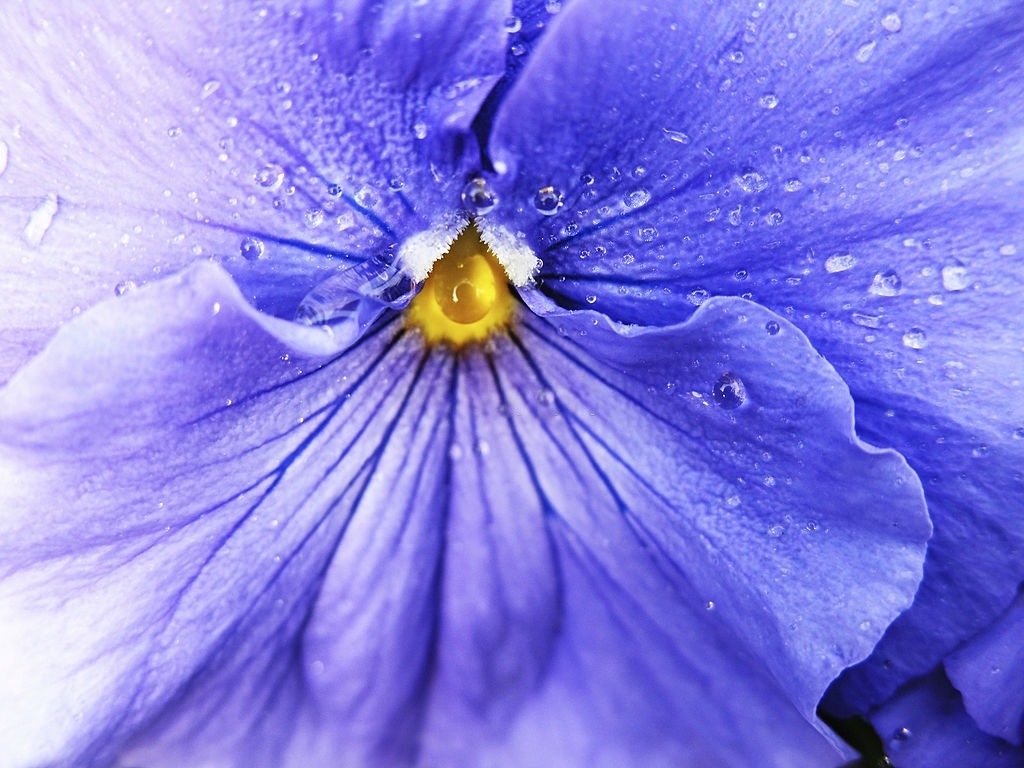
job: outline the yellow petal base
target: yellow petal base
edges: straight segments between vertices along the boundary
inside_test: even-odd
[[[507,326],[513,316],[516,304],[511,292],[505,271],[480,237],[479,231],[472,222],[456,239],[443,257],[435,262],[419,293],[415,296],[406,311],[405,320],[407,325],[418,329],[429,345],[446,344],[455,348],[484,341],[495,332]]]

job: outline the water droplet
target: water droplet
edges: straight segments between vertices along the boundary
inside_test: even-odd
[[[731,372],[727,372],[721,376],[715,384],[712,391],[714,401],[721,407],[727,410],[733,410],[744,404],[747,398],[744,384],[740,378]]]
[[[494,209],[498,202],[498,197],[484,177],[475,177],[469,181],[462,191],[461,198],[464,205],[468,211],[477,215],[483,215]]]
[[[901,291],[902,287],[902,281],[896,272],[892,270],[886,270],[875,275],[869,290],[870,293],[878,296],[890,297],[898,295]]]
[[[769,526],[768,533],[771,537],[776,538],[780,538],[784,534],[786,529],[784,525],[780,523],[776,523]]]
[[[683,145],[687,145],[691,143],[691,138],[684,132],[663,128],[663,130],[667,138],[672,141]]]
[[[241,255],[248,260],[256,260],[264,257],[265,251],[265,246],[262,240],[254,237],[246,237],[241,241],[240,248]]]
[[[4,142],[0,140],[0,175],[2,175],[6,169],[8,161],[9,153],[8,145]]]
[[[856,265],[857,259],[851,254],[835,254],[826,259],[825,264],[826,271],[830,273],[837,273],[849,270]]]
[[[636,239],[642,243],[650,243],[657,239],[658,235],[657,229],[653,226],[642,226],[636,230]]]
[[[780,332],[781,328],[779,323],[775,321],[768,321],[765,325],[765,329],[768,334],[772,336],[776,335]]]
[[[561,208],[563,201],[562,195],[554,186],[547,186],[538,190],[534,195],[533,202],[535,209],[540,213],[546,216],[554,215]]]
[[[765,222],[770,226],[779,226],[784,220],[784,214],[778,209],[773,209],[765,215]]]
[[[776,94],[772,93],[767,93],[760,98],[759,103],[762,108],[771,110],[778,106],[779,100]]]
[[[257,184],[264,188],[274,191],[280,188],[283,183],[285,176],[285,171],[279,164],[269,163],[256,172],[254,177]]]
[[[167,129],[167,133],[168,137],[173,138],[177,138],[181,136],[182,132],[182,128],[179,126],[172,126]]]
[[[707,601],[705,605],[706,610],[711,611],[715,609],[715,605],[714,601]]]
[[[1024,425],[1015,429],[1012,436],[1016,439],[1024,440]]]
[[[788,180],[784,184],[784,188],[786,192],[794,192],[798,191],[803,187],[803,183],[799,179],[793,178]]]
[[[708,291],[702,288],[698,288],[689,292],[687,295],[687,299],[692,305],[699,306],[707,301],[710,295]]]
[[[651,198],[651,194],[645,189],[637,189],[627,194],[624,198],[625,205],[629,208],[633,209],[641,207],[649,202]]]
[[[597,302],[597,296],[593,294],[590,294],[585,297],[587,303],[592,305]]]
[[[325,216],[323,209],[317,208],[310,208],[304,214],[304,222],[307,227],[312,229],[321,226],[324,220]]]
[[[871,41],[859,47],[854,56],[855,60],[860,63],[865,63],[871,59],[877,44],[876,41]]]
[[[413,132],[415,137],[421,140],[427,137],[429,128],[426,122],[418,121],[413,126]]]
[[[919,350],[927,346],[927,338],[924,330],[918,327],[913,327],[904,333],[902,339],[904,346],[912,349]]]
[[[512,34],[519,32],[522,28],[522,20],[516,16],[508,16],[504,22],[504,28],[507,33]]]
[[[1012,256],[1017,254],[1017,247],[1013,244],[1005,244],[999,248],[999,254],[1003,256]]]
[[[895,732],[893,736],[893,740],[900,742],[904,742],[908,740],[913,736],[912,732],[909,728],[905,727],[901,727]]]
[[[941,273],[941,278],[944,289],[952,292],[964,290],[969,286],[970,282],[968,277],[966,268],[959,265],[950,265],[942,268]]]
[[[741,174],[735,177],[735,181],[742,190],[747,193],[758,193],[763,191],[768,188],[768,183],[758,171],[750,169],[745,171]]]
[[[115,296],[119,297],[123,296],[132,291],[137,287],[133,280],[125,280],[117,283],[114,288],[114,292]]]
[[[24,238],[30,245],[37,246],[41,243],[43,238],[50,227],[59,207],[57,195],[51,194],[33,210],[23,231]]]
[[[858,326],[876,329],[881,326],[882,316],[878,315],[871,315],[863,313],[855,312],[851,314],[851,321]]]
[[[561,0],[546,0],[545,5],[545,10],[550,14],[556,14],[562,10],[562,4]]]
[[[208,98],[214,94],[221,86],[220,81],[213,79],[215,80],[210,80],[203,84],[201,91],[201,98],[204,99]]]
[[[729,53],[727,57],[729,61],[733,63],[740,64],[745,60],[744,52],[740,50],[734,50]]]
[[[881,21],[881,26],[887,31],[893,33],[899,32],[902,27],[902,20],[898,13],[894,12],[890,12],[883,17]]]

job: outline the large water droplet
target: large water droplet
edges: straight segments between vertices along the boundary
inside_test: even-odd
[[[826,271],[830,273],[837,273],[849,270],[856,265],[857,261],[855,257],[851,254],[835,254],[826,259],[825,266]]]
[[[781,327],[779,323],[775,321],[768,321],[765,325],[766,332],[770,335],[773,336],[777,335],[780,331]]]
[[[902,341],[905,346],[912,349],[919,350],[927,346],[927,339],[925,331],[918,327],[913,327],[903,334]]]
[[[282,166],[274,163],[269,163],[261,168],[256,172],[254,177],[257,184],[262,187],[274,191],[281,187],[285,176],[285,172]]]
[[[335,338],[342,337],[352,341],[386,309],[402,309],[410,303],[416,287],[415,282],[395,264],[389,254],[383,257],[374,257],[335,274],[321,283],[303,298],[296,312],[295,321],[308,325],[330,325]]]
[[[870,293],[878,296],[889,297],[898,295],[901,291],[902,287],[902,281],[896,272],[892,270],[886,270],[875,275],[869,290]]]
[[[766,93],[760,98],[759,103],[762,108],[771,110],[776,108],[778,106],[779,100],[776,94],[772,93]]]
[[[873,54],[877,44],[874,40],[864,44],[859,47],[854,56],[855,60],[860,63],[865,63],[869,61]]]
[[[966,289],[970,284],[966,268],[959,265],[950,265],[942,268],[941,273],[941,278],[943,286],[946,290],[951,292],[960,291]]]
[[[735,180],[738,186],[746,193],[758,193],[763,191],[768,188],[768,183],[758,171],[750,169],[736,176]]]
[[[900,31],[902,27],[902,20],[898,13],[894,12],[890,12],[883,17],[881,21],[882,28],[891,33],[895,33]]]
[[[498,197],[484,177],[475,177],[469,181],[462,191],[461,198],[466,209],[476,215],[483,215],[494,209],[498,203]]]
[[[624,198],[624,202],[627,207],[633,209],[641,207],[649,202],[651,198],[651,194],[645,189],[637,189],[627,194]]]
[[[533,202],[535,209],[540,213],[546,216],[550,216],[556,214],[561,207],[563,202],[563,196],[554,186],[545,186],[538,190],[534,195]]]
[[[745,386],[741,379],[730,371],[720,377],[712,389],[712,395],[715,402],[721,407],[727,410],[733,410],[744,404],[747,398]]]
[[[522,20],[516,16],[508,16],[504,22],[504,28],[507,33],[512,34],[519,32],[522,28]]]
[[[24,238],[30,245],[37,246],[41,243],[59,209],[57,195],[51,194],[33,210],[23,231]]]
[[[265,246],[262,240],[255,237],[246,237],[241,241],[240,248],[241,255],[248,260],[256,260],[264,257],[265,251]]]

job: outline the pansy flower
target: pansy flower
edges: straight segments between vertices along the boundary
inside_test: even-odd
[[[1024,568],[1020,562],[1021,344],[1008,308],[1019,282],[1019,17],[1011,2],[973,10],[934,6],[566,2],[170,2],[137,7],[107,0],[76,9],[26,0],[11,11],[0,32],[0,366],[0,652],[0,765],[313,766],[836,765],[851,755],[815,716],[822,694],[835,715],[871,712],[1009,609]],[[985,729],[983,691],[960,715]],[[968,648],[952,684],[973,680]]]

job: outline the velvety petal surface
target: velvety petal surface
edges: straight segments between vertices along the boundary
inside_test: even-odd
[[[40,348],[55,327],[85,307],[200,259],[215,258],[224,262],[260,307],[290,318],[310,288],[355,261],[383,253],[400,239],[430,226],[451,228],[465,174],[478,156],[465,134],[486,93],[503,69],[508,9],[503,2],[434,2],[414,5],[324,0],[295,3],[239,2],[134,4],[111,0],[75,5],[26,0],[8,7],[0,34],[0,211],[0,381]]]
[[[486,353],[468,352],[458,366],[442,607],[432,700],[421,758],[425,764],[511,766],[829,765],[841,755],[809,725],[820,693],[840,668],[869,651],[886,624],[913,596],[929,528],[917,479],[897,454],[867,448],[852,434],[852,406],[842,382],[792,325],[741,299],[711,302],[681,328],[642,331],[614,326],[597,313],[540,318],[525,313],[509,339],[497,338]],[[736,388],[722,394],[724,377]]]
[[[897,696],[871,715],[871,721],[886,744],[889,757],[897,768],[933,768],[937,766],[984,766],[988,768],[1018,768],[1024,761],[1024,751],[1000,739],[982,732],[964,710],[962,699],[940,669],[911,683],[899,692]]]
[[[1020,747],[1024,738],[1024,694],[1019,683],[1024,676],[1024,597],[1018,593],[1018,598],[1006,613],[981,634],[953,653],[945,662],[946,673],[963,698],[965,708],[981,730]]]
[[[686,316],[711,295],[745,295],[794,321],[848,382],[857,405],[858,432],[872,443],[898,448],[923,478],[936,531],[921,592],[913,610],[899,618],[869,664],[847,676],[831,702],[838,710],[863,710],[889,696],[903,682],[926,671],[1007,608],[1024,574],[1024,560],[1006,555],[1024,547],[1024,396],[1024,359],[1015,299],[1024,288],[1023,138],[1017,105],[1024,103],[1024,21],[1015,2],[956,7],[936,2],[839,4],[828,8],[794,0],[769,5],[659,2],[624,7],[580,0],[558,14],[499,113],[489,147],[499,174],[492,180],[503,201],[486,220],[520,236],[543,261],[536,287],[561,307],[592,307],[622,321],[665,324]]]
[[[319,366],[298,359],[317,348],[319,332],[265,319],[251,309],[222,269],[204,264],[114,302],[104,302],[64,328],[42,354],[16,375],[0,395],[0,502],[4,548],[0,566],[0,639],[5,671],[0,687],[0,765],[108,766],[130,741],[137,747],[128,764],[161,765],[337,766],[299,739],[318,722],[308,696],[321,658],[305,656],[298,640],[334,563],[369,552],[404,523],[401,516],[380,518],[390,509],[423,512],[407,529],[408,555],[398,564],[416,571],[434,568],[440,536],[432,493],[417,495],[446,457],[443,427],[437,432],[446,392],[431,384],[431,368],[415,364],[421,345],[395,348],[393,327],[373,332],[346,355]],[[400,583],[389,593],[382,578],[371,590],[357,564],[339,596],[357,605],[364,623],[386,612],[397,630],[385,636],[395,643],[429,625],[433,606],[397,568],[390,575]],[[417,674],[409,654],[361,681],[382,695],[359,699],[378,716],[414,713],[404,676]],[[363,624],[339,635],[356,669],[385,652]],[[419,442],[436,434],[438,440],[409,456]],[[406,600],[413,607],[402,613],[391,600]]]

